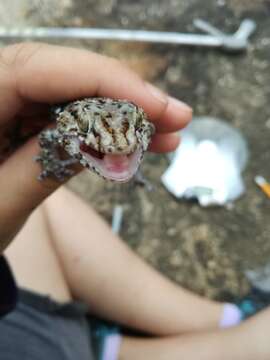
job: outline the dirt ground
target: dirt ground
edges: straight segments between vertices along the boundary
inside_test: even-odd
[[[246,53],[230,55],[216,50],[159,45],[113,42],[54,40],[57,43],[90,49],[116,57],[125,62],[145,78],[193,106],[195,115],[208,115],[222,118],[240,129],[249,142],[250,158],[244,177],[248,192],[229,209],[219,208],[202,209],[196,204],[175,200],[161,184],[160,177],[168,165],[166,156],[148,154],[143,166],[146,177],[155,185],[155,191],[150,192],[127,185],[116,185],[108,183],[86,172],[71,181],[69,186],[86,198],[107,221],[111,221],[113,207],[118,203],[124,205],[124,218],[121,236],[144,258],[167,276],[186,287],[211,298],[230,300],[247,292],[250,287],[244,275],[244,270],[266,263],[270,257],[270,202],[254,183],[254,175],[261,174],[270,180],[270,106],[270,0],[169,0],[165,1],[143,0],[57,0],[10,0],[7,4],[2,0],[0,4],[0,15],[1,25],[12,26],[37,25],[48,26],[86,26],[136,29],[140,28],[169,31],[194,31],[192,20],[200,17],[229,32],[235,30],[242,19],[248,17],[257,21],[258,28]]]

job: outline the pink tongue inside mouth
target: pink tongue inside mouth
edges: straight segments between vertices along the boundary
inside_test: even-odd
[[[109,171],[112,171],[116,173],[121,173],[128,170],[129,166],[129,162],[128,157],[127,155],[116,155],[106,154],[103,159],[103,163],[105,168]]]
[[[124,155],[116,154],[105,154],[95,150],[85,144],[80,144],[80,150],[86,161],[89,164],[90,168],[95,167],[102,176],[108,179],[120,182],[125,182],[131,179],[136,172],[138,168],[139,162],[142,152],[139,147],[134,153]]]

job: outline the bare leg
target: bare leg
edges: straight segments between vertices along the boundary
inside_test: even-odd
[[[181,359],[198,360],[269,360],[270,356],[269,334],[270,326],[270,309],[268,309],[239,326],[222,331],[210,332],[191,334],[166,338],[146,339],[124,338],[120,349],[119,360],[143,360],[147,359],[162,360],[177,360]]]
[[[172,283],[145,263],[128,248],[118,237],[114,236],[109,227],[92,209],[77,196],[63,187],[44,204],[55,249],[63,269],[67,283],[73,296],[89,304],[91,311],[104,317],[132,327],[158,335],[169,335],[192,331],[217,328],[222,309],[221,305],[196,296]]]
[[[124,338],[120,349],[119,360],[165,360],[169,359],[210,360],[270,360],[269,338],[270,310],[266,310],[238,327],[224,331],[209,332],[151,339]],[[53,248],[43,212],[39,208],[30,218],[16,240],[7,251],[8,256],[18,281],[20,285],[41,293],[50,295],[60,301],[69,301],[71,297],[61,266]],[[191,309],[192,307],[192,294],[191,296]],[[175,296],[174,290],[171,296]],[[181,307],[181,300],[179,306]]]
[[[189,331],[214,327],[219,315],[212,316],[221,308],[214,303],[203,300],[175,286],[142,262],[117,238],[113,237],[108,227],[77,197],[66,190],[62,190],[45,205],[50,218],[58,208],[58,216],[53,221],[60,220],[54,226],[62,237],[63,218],[65,220],[68,254],[65,256],[65,239],[52,241],[52,223],[48,226],[47,219],[42,209],[36,210],[7,252],[10,261],[20,285],[43,294],[48,294],[60,301],[69,301],[74,293],[79,298],[81,293],[85,300],[89,300],[89,305],[111,318],[156,333]],[[224,331],[213,331],[152,339],[124,338],[120,349],[119,360],[137,360],[143,359],[167,360],[182,359],[197,360],[268,360],[270,356],[268,336],[270,320],[270,310],[267,310],[237,327]],[[87,236],[91,252],[81,236]],[[62,209],[74,209],[70,219],[68,212]],[[69,262],[76,268],[69,274]],[[82,285],[72,284],[73,279],[80,283],[82,277]],[[82,257],[79,250],[88,250]],[[70,236],[71,228],[77,236]],[[58,257],[55,251],[56,245],[58,249]],[[139,283],[136,278],[141,278]],[[67,227],[71,219],[71,225]],[[96,258],[100,255],[100,261]],[[86,291],[80,287],[85,287]]]
[[[71,300],[72,297],[64,277],[62,269],[51,242],[47,224],[46,223],[43,209],[38,208],[30,217],[20,232],[15,240],[6,251],[7,256],[11,265],[17,281],[20,286],[45,295],[49,295],[56,300],[63,302]]]

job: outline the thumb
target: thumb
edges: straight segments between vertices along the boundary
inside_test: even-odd
[[[41,182],[37,179],[41,172],[41,168],[39,163],[34,161],[34,157],[37,156],[40,150],[37,137],[34,137],[21,147],[14,153],[1,165],[0,170],[0,236],[1,242],[0,247],[3,247],[2,240],[8,242],[12,239],[33,209],[37,207],[40,203],[63,183],[48,177]],[[79,172],[82,167],[78,166],[74,172]]]

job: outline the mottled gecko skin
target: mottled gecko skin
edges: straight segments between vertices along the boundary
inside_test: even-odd
[[[78,162],[106,179],[123,182],[129,180],[136,172],[142,160],[143,154],[146,150],[155,131],[154,126],[148,121],[145,112],[133,103],[123,100],[115,100],[104,98],[89,98],[72,102],[53,108],[51,121],[56,126],[48,130],[43,130],[48,124],[48,119],[23,119],[17,118],[0,128],[0,165],[17,149],[31,138],[39,133],[40,153],[36,160],[40,162],[42,169],[39,179],[42,180],[48,177],[54,177],[61,181],[74,173],[69,166]],[[111,163],[122,161],[122,165],[130,164],[128,174],[116,178],[112,177],[110,171],[104,172],[105,167],[109,165],[108,156]],[[82,150],[90,151],[94,158]]]
[[[82,100],[75,101],[55,108],[54,113],[56,128],[42,131],[39,137],[41,151],[36,160],[40,162],[42,167],[42,172],[38,179],[42,180],[48,177],[55,177],[61,181],[74,173],[68,166],[77,162],[106,179],[121,182],[129,181],[135,175],[142,160],[144,153],[148,147],[155,130],[153,124],[149,122],[143,109],[132,103],[125,100],[114,100],[107,98],[87,98]],[[59,152],[59,147],[65,149],[69,156],[67,159],[62,159]]]

